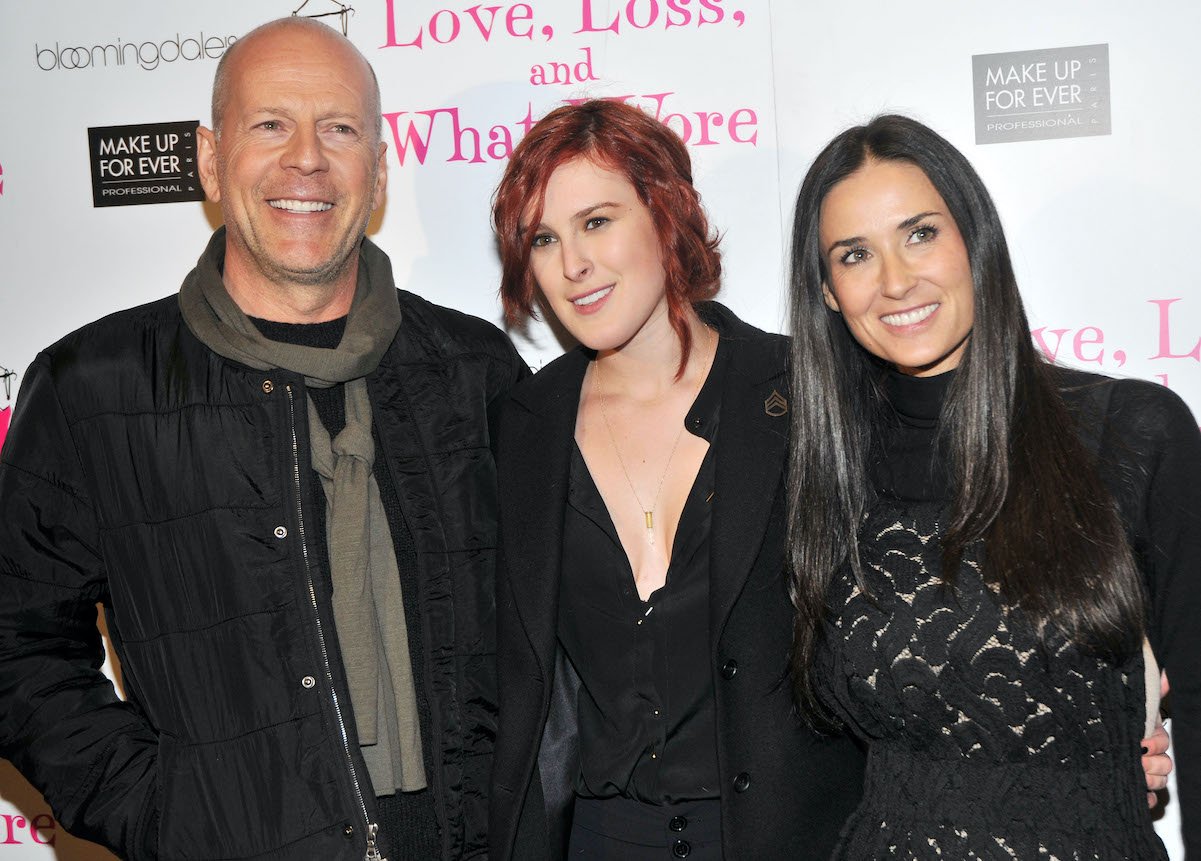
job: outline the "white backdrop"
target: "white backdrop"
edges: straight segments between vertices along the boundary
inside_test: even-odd
[[[509,150],[528,126],[563,98],[628,95],[689,138],[699,189],[724,239],[724,300],[746,319],[766,329],[783,330],[785,260],[793,197],[809,161],[833,134],[880,111],[906,111],[938,129],[970,156],[998,202],[1037,337],[1060,360],[1086,369],[1163,381],[1201,414],[1201,297],[1183,252],[1201,232],[1201,164],[1194,153],[1201,122],[1192,112],[1194,35],[1201,30],[1201,6],[1190,0],[1167,0],[1140,8],[1112,0],[1050,5],[1042,0],[820,3],[809,0],[488,0],[356,0],[348,34],[373,63],[381,81],[390,177],[387,202],[370,227],[375,241],[391,254],[399,283],[433,300],[499,322],[498,267],[487,218],[489,199]],[[209,89],[216,58],[231,39],[265,20],[290,13],[302,0],[213,0],[188,4],[147,0],[0,0],[0,366],[13,372],[11,397],[0,390],[0,438],[23,372],[39,349],[97,316],[174,292],[220,218],[214,207],[196,202],[93,208],[87,131],[93,127],[209,119]],[[1103,45],[1108,63],[1099,95],[1085,88],[1085,106],[1059,103],[1037,109],[1042,118],[1078,116],[1094,103],[1110,110],[1111,134],[977,145],[972,56]],[[108,858],[57,829],[44,803],[6,764],[0,762],[0,861]],[[558,354],[562,346],[538,324],[514,341],[535,368]],[[1170,803],[1159,829],[1179,859],[1176,812]],[[304,14],[338,10],[331,0],[309,0]],[[994,80],[994,106],[1014,89]],[[998,61],[998,76],[1019,74]],[[1048,73],[1043,101],[1054,98]]]

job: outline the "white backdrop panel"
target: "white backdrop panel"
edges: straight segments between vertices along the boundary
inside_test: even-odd
[[[427,298],[500,322],[496,290],[499,269],[488,222],[489,201],[508,151],[527,126],[564,98],[627,95],[689,137],[698,186],[724,241],[724,300],[757,326],[783,330],[786,253],[793,197],[809,161],[834,132],[883,110],[911,113],[950,137],[976,165],[998,202],[1034,326],[1059,359],[1079,367],[1164,381],[1201,412],[1201,300],[1179,250],[1201,231],[1201,170],[1190,146],[1201,130],[1187,103],[1201,9],[1187,0],[1167,0],[1144,10],[1108,0],[1053,6],[1031,0],[986,5],[934,0],[916,7],[874,0],[845,4],[756,0],[536,0],[475,6],[475,1],[358,0],[348,33],[373,63],[381,82],[390,178],[387,202],[372,223],[372,238],[391,254],[399,282]],[[173,292],[220,220],[216,208],[195,202],[93,209],[87,138],[88,127],[208,119],[209,86],[220,46],[259,23],[290,12],[301,0],[217,0],[196,4],[125,0],[62,0],[45,4],[0,0],[0,85],[6,118],[0,127],[0,365],[21,375],[38,350],[90,319]],[[976,145],[971,56],[1080,45],[1108,45],[1112,135]],[[50,819],[43,801],[7,765],[0,763],[0,859],[88,861],[110,857],[45,826]],[[545,325],[513,335],[524,357],[537,368],[563,348]],[[211,57],[173,59],[172,41],[209,45]],[[1176,859],[1182,858],[1172,805],[1159,827]],[[305,13],[337,9],[329,0],[310,0]],[[89,50],[85,68],[66,69],[78,55],[73,46]]]

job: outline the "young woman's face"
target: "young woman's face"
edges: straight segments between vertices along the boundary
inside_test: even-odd
[[[548,306],[573,337],[592,350],[614,350],[649,334],[650,330],[669,325],[660,245],[648,208],[641,202],[634,187],[623,175],[594,164],[586,158],[577,158],[558,167],[549,178],[540,222],[530,230],[532,246],[530,260],[532,274]]]
[[[820,211],[820,242],[830,280],[824,287],[827,306],[840,313],[855,339],[870,352],[905,373],[921,376],[935,375],[959,366],[973,323],[973,284],[967,249],[945,202],[921,169],[907,162],[871,160],[831,189]]]

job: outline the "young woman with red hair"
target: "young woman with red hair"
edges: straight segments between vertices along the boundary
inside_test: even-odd
[[[862,758],[845,737],[818,737],[797,720],[790,697],[791,608],[785,575],[783,485],[787,430],[786,339],[756,330],[710,299],[719,288],[720,254],[692,182],[688,151],[673,132],[631,105],[594,101],[555,110],[534,127],[514,152],[495,197],[494,218],[503,264],[502,298],[510,322],[532,315],[536,295],[580,345],[516,389],[500,423],[498,460],[504,554],[498,593],[499,720],[492,791],[490,836],[493,858],[527,861],[565,857],[639,859],[824,858],[860,794]]]

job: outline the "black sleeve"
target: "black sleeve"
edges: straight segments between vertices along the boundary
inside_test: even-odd
[[[157,736],[137,709],[119,699],[110,680],[100,670],[105,652],[97,627],[97,602],[107,602],[107,582],[100,553],[98,522],[86,491],[83,471],[47,360],[40,356],[25,378],[0,459],[0,661],[0,756],[9,759],[44,795],[60,822],[73,834],[100,842],[128,858],[154,858],[157,853]]]
[[[504,342],[505,359],[500,375],[491,388],[490,397],[487,407],[489,431],[489,438],[492,442],[492,448],[495,455],[499,436],[499,430],[501,413],[508,399],[509,392],[518,384],[532,374],[529,365],[521,358],[508,336],[500,335]]]
[[[1126,380],[1118,385],[1111,415],[1114,448],[1125,447],[1136,463],[1128,473],[1126,487],[1138,490],[1138,498],[1119,499],[1128,527],[1133,527],[1135,553],[1146,580],[1150,604],[1149,637],[1160,666],[1166,671],[1171,687],[1170,694],[1172,753],[1175,763],[1184,843],[1189,858],[1201,858],[1201,437],[1196,420],[1180,398],[1162,386]]]

